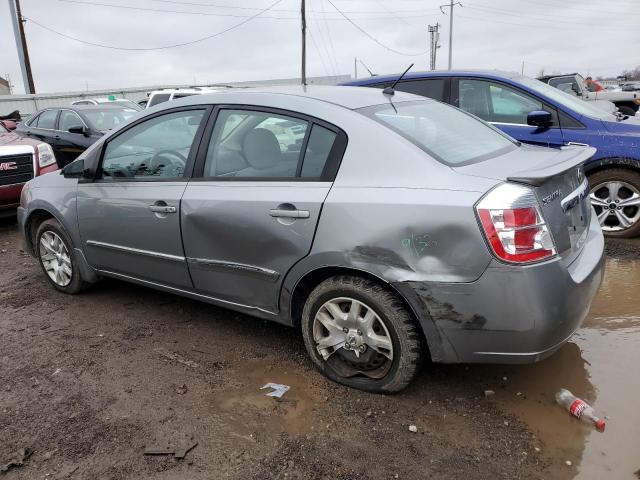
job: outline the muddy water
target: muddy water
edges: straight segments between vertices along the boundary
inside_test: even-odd
[[[604,282],[585,323],[572,340],[552,357],[538,364],[518,367],[488,367],[478,372],[489,388],[496,390],[495,401],[508,411],[520,417],[537,436],[538,445],[552,461],[545,478],[610,479],[636,479],[635,472],[640,470],[640,314],[640,261],[608,259]],[[607,421],[606,432],[599,433],[573,418],[554,403],[554,393],[562,387],[587,400]],[[571,466],[566,465],[566,461],[572,462]]]
[[[275,434],[283,431],[291,435],[299,435],[304,434],[313,429],[313,411],[319,400],[323,395],[320,389],[311,384],[309,375],[302,372],[284,371],[261,362],[248,362],[235,369],[235,375],[238,380],[237,385],[229,387],[220,395],[213,399],[214,403],[220,410],[232,414],[239,411],[251,410],[260,413],[268,420],[264,427],[268,433]],[[271,389],[261,389],[266,383],[279,383],[289,386],[290,390],[285,393],[281,399],[265,396]],[[238,420],[238,427],[245,428],[244,422]]]

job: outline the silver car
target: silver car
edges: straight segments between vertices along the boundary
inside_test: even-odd
[[[551,354],[572,336],[586,315],[602,278],[603,236],[588,201],[588,185],[581,165],[595,150],[577,146],[554,149],[522,145],[473,116],[444,104],[397,91],[393,96],[373,89],[346,87],[289,87],[259,91],[243,90],[194,96],[156,106],[105,136],[60,173],[47,174],[30,181],[22,192],[19,221],[28,248],[39,260],[48,283],[63,293],[76,293],[103,277],[112,277],[193,298],[291,326],[300,331],[312,361],[327,377],[349,386],[375,392],[396,392],[408,385],[426,356],[437,362],[534,362]]]

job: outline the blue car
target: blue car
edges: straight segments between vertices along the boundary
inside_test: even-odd
[[[566,145],[588,145],[596,148],[597,152],[585,165],[591,191],[590,196],[604,234],[614,237],[632,237],[640,234],[640,118],[611,114],[585,101],[567,94],[540,81],[513,73],[493,71],[436,71],[407,73],[396,86],[396,90],[417,94],[450,104],[468,112],[490,123],[518,141],[548,147],[559,148]],[[400,75],[387,75],[368,78],[350,82],[344,85],[384,88],[393,84]]]

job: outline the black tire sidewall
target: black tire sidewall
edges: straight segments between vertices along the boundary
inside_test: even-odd
[[[326,288],[324,282],[311,294],[304,307],[302,321],[302,332],[306,348],[316,367],[331,380],[350,387],[374,393],[393,393],[402,389],[394,386],[402,368],[406,368],[403,356],[407,355],[398,336],[403,334],[401,321],[397,320],[397,315],[406,315],[406,312],[389,310],[388,306],[381,302],[366,289],[360,289],[345,285]],[[374,379],[360,376],[352,377],[342,377],[330,367],[317,350],[313,336],[313,325],[316,314],[320,307],[330,299],[344,297],[352,298],[361,302],[372,308],[384,323],[391,338],[394,356],[390,369],[382,379]],[[315,295],[318,289],[323,289],[319,295]]]
[[[640,172],[623,168],[606,168],[588,176],[590,190],[593,192],[596,186],[600,184],[612,181],[622,181],[632,185],[640,192]],[[609,232],[602,230],[607,237],[616,238],[631,238],[640,235],[640,221],[637,221],[635,225],[621,232]]]
[[[75,255],[73,244],[66,232],[57,220],[50,219],[41,223],[38,228],[35,236],[34,249],[38,262],[45,277],[49,284],[57,290],[65,293],[72,294],[77,293],[82,290],[84,283],[80,273]],[[61,286],[55,283],[49,276],[43,264],[40,254],[40,240],[42,235],[49,230],[56,234],[61,238],[65,245],[69,254],[72,270],[71,282],[65,286]]]

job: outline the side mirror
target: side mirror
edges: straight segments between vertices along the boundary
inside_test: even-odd
[[[89,132],[86,126],[73,126],[68,129],[69,133],[76,134],[81,134],[87,136]]]
[[[84,159],[78,159],[62,168],[61,173],[65,178],[93,178],[93,171],[87,168],[85,168]]]
[[[541,128],[545,128],[549,127],[552,123],[552,116],[550,112],[544,111],[531,111],[527,116],[527,125],[533,126]]]

